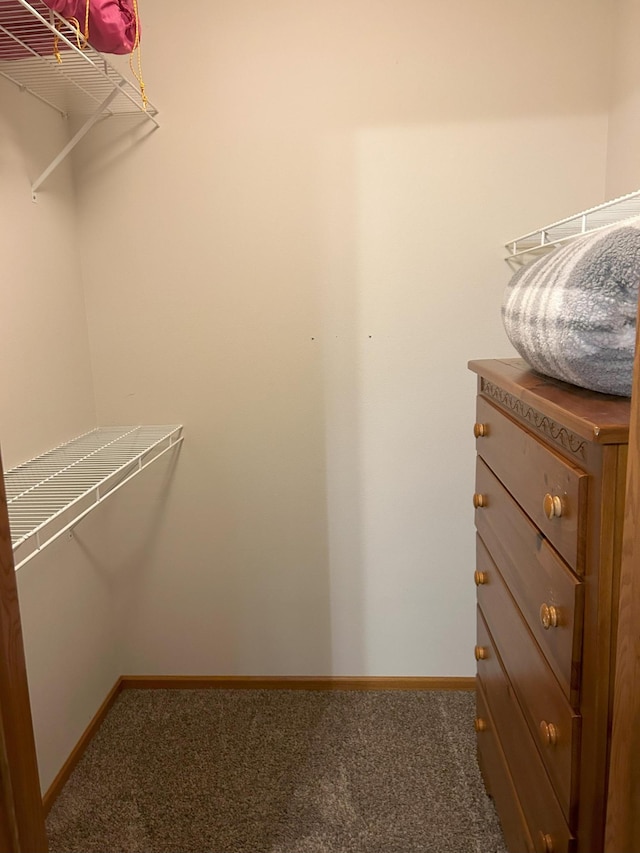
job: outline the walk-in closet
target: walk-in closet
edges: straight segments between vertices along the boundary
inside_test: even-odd
[[[0,446],[10,530],[2,527],[5,623],[0,618],[0,692],[7,785],[0,808],[0,848],[25,853],[45,844],[43,830],[21,835],[43,801],[52,834],[67,820],[54,814],[64,786],[76,779],[69,815],[94,810],[71,847],[57,838],[50,849],[154,850],[210,850],[216,853],[409,853],[512,849],[516,836],[540,853],[588,853],[577,781],[564,800],[549,769],[566,837],[538,828],[520,837],[504,814],[529,814],[484,785],[475,754],[485,719],[476,706],[476,673],[483,674],[476,606],[487,595],[476,553],[478,423],[476,390],[519,427],[534,429],[513,401],[520,393],[490,363],[520,358],[507,335],[501,312],[505,289],[521,264],[602,223],[601,204],[625,197],[613,220],[640,215],[640,57],[636,48],[640,0],[437,2],[433,0],[242,0],[117,0],[0,0]],[[614,406],[616,463],[584,463],[584,507],[606,478],[617,499],[607,611],[591,588],[589,543],[567,556],[529,509],[525,510],[576,578],[576,601],[611,640],[606,687],[599,681],[583,721],[580,677],[555,673],[571,710],[573,778],[578,779],[579,731],[609,731],[594,761],[606,779],[579,781],[600,797],[590,837],[604,839],[615,668],[619,593],[630,588],[631,521],[623,532],[627,451],[632,458],[635,413]],[[210,835],[212,801],[224,804],[230,827],[263,808],[265,828],[241,835]],[[178,768],[156,799],[167,823],[153,835],[148,786],[174,759]],[[105,818],[93,778],[118,778],[129,786]],[[203,720],[218,721],[211,765],[195,739]],[[549,411],[520,376],[525,402],[563,426],[551,391]],[[131,8],[127,34],[113,41],[107,16]],[[12,743],[31,742],[31,757],[13,777]],[[526,641],[543,645],[550,633],[536,623]],[[164,724],[163,752],[143,752]],[[241,809],[263,782],[266,798]],[[623,853],[611,829],[608,853]]]

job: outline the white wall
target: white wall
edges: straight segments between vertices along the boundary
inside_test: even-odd
[[[474,378],[465,370],[468,358],[511,355],[500,321],[500,299],[509,274],[500,246],[511,237],[599,201],[604,195],[612,3],[599,0],[537,3],[354,0],[191,3],[187,30],[183,10],[166,0],[143,5],[144,67],[148,93],[161,109],[161,128],[134,146],[135,133],[114,123],[89,140],[77,164],[82,256],[99,421],[112,422],[184,422],[187,435],[152,551],[143,553],[128,583],[135,592],[128,616],[128,671],[142,673],[469,675],[473,672],[474,603],[472,510]],[[137,500],[125,495],[112,512],[135,520]]]
[[[0,384],[0,434],[5,468],[11,467],[96,425],[84,301],[80,271],[80,250],[76,228],[75,196],[68,163],[52,176],[48,188],[39,195],[37,203],[32,202],[31,184],[66,141],[66,127],[59,115],[0,78],[0,248],[2,260],[2,286],[0,290],[0,354],[3,380]]]
[[[640,3],[636,0],[617,0],[614,37],[613,66],[607,162],[606,198],[614,198],[637,190],[640,186],[640,159],[637,154],[640,144],[640,57],[638,53],[636,35],[640,26]]]
[[[0,256],[2,260],[2,283],[0,287],[0,362],[3,371],[0,386],[0,440],[5,468],[12,467],[95,426],[95,409],[80,266],[74,190],[68,162],[62,165],[32,203],[30,185],[67,141],[65,124],[59,116],[0,79]],[[93,554],[84,552],[77,541],[64,540],[39,555],[17,572],[25,649],[42,788],[46,790],[120,672],[114,620],[115,606],[106,575]],[[102,534],[95,526],[98,519],[82,528],[87,541],[95,543]]]

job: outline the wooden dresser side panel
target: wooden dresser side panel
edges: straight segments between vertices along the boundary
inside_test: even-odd
[[[619,586],[619,615],[617,631],[616,679],[613,703],[611,757],[605,844],[606,853],[640,849],[640,766],[637,759],[640,752],[640,730],[637,724],[640,716],[640,589],[638,568],[640,564],[640,529],[637,524],[640,513],[640,304],[636,326],[636,348],[633,378],[632,402],[624,519]]]
[[[601,477],[594,477],[590,490],[587,526],[587,569],[585,577],[584,622],[581,706],[583,729],[580,776],[580,805],[577,832],[579,853],[592,853],[603,848],[603,836],[605,823],[615,656],[615,640],[617,625],[617,609],[627,453],[627,446],[608,445],[602,448]]]

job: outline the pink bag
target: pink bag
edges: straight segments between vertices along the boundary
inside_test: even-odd
[[[89,0],[88,43],[101,53],[130,54],[140,40],[140,26],[135,0]],[[0,24],[4,24],[10,32],[14,32],[28,47],[23,46],[0,30],[0,60],[25,58],[33,55],[31,51],[40,55],[48,55],[69,49],[64,41],[56,38],[45,26],[33,28],[34,16],[18,2],[0,2]],[[68,20],[72,18],[77,19],[80,35],[84,36],[86,25],[87,0],[41,0],[44,4]]]
[[[90,0],[89,5],[88,32],[88,43],[100,52],[118,54],[130,54],[140,39],[140,26],[133,0]],[[79,22],[80,32],[84,34],[86,14],[86,0],[42,0],[46,5],[67,19],[74,18]]]

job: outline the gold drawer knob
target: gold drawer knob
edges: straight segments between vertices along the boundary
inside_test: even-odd
[[[547,833],[540,831],[539,835],[541,844],[542,853],[554,853],[553,840],[551,836]]]
[[[539,728],[542,741],[546,746],[555,746],[558,741],[558,730],[554,723],[548,723],[543,720],[540,724]]]
[[[487,496],[476,492],[473,496],[473,502],[474,508],[482,508],[487,506]]]
[[[476,586],[484,585],[488,583],[488,577],[486,572],[478,570],[474,571],[474,581]]]
[[[483,423],[475,422],[473,430],[475,438],[484,437],[488,435],[488,425]]]
[[[476,717],[474,721],[474,727],[475,731],[479,733],[483,732],[487,730],[487,724],[484,719],[480,717]]]
[[[548,605],[547,603],[543,603],[540,608],[540,618],[543,628],[546,630],[557,627],[559,623],[559,616],[558,609],[553,605]]]
[[[562,500],[559,496],[546,493],[543,499],[543,511],[546,517],[551,520],[562,516],[563,510]]]
[[[487,657],[487,649],[484,647],[476,645],[474,651],[476,661],[485,660]]]

